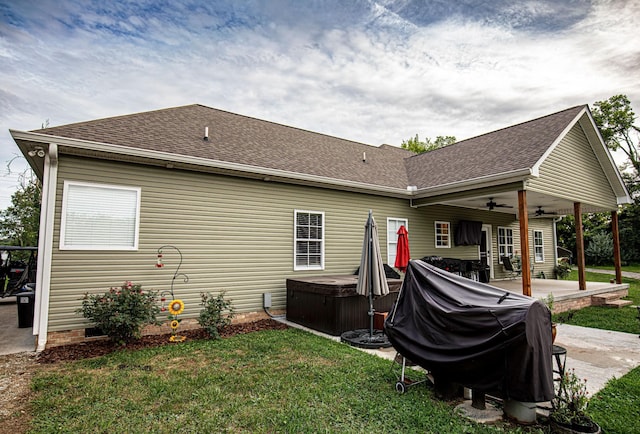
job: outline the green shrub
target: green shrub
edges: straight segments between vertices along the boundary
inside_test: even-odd
[[[562,378],[552,401],[552,408],[550,417],[553,421],[570,426],[591,426],[591,420],[585,413],[589,401],[587,395],[586,380],[583,380],[576,375],[574,369],[566,371]],[[592,431],[581,431],[584,432],[594,432]]]
[[[76,311],[92,322],[113,341],[123,345],[133,340],[140,338],[142,329],[147,324],[159,324],[156,317],[160,310],[156,302],[157,292],[149,291],[143,292],[140,285],[127,281],[119,288],[112,288],[104,294],[85,294],[82,303],[82,307]]]
[[[613,240],[610,234],[606,233],[597,233],[592,236],[585,251],[585,258],[587,263],[591,265],[600,265],[611,264],[613,257]]]
[[[560,260],[554,269],[555,273],[557,279],[564,279],[569,276],[570,273],[572,268],[568,261],[564,260]]]
[[[230,301],[224,299],[224,291],[214,297],[212,294],[201,293],[201,304],[203,307],[199,315],[198,322],[202,328],[206,330],[213,339],[219,338],[219,331],[231,323],[235,313]]]

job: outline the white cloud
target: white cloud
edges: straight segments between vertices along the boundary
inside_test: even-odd
[[[640,84],[635,78],[640,62],[635,26],[640,16],[640,7],[633,2],[596,2],[590,7],[582,0],[477,3],[429,2],[430,8],[412,1],[302,2],[281,0],[270,2],[171,2],[171,7],[163,9],[148,1],[134,4],[43,0],[36,3],[19,2],[3,8],[13,11],[0,26],[0,163],[18,152],[6,129],[36,129],[49,117],[53,125],[185,104],[197,103],[372,144],[397,144],[419,132],[420,136],[454,135],[461,139],[579,104],[592,103],[625,92],[636,106],[640,100]],[[5,207],[11,190],[0,184],[0,208]]]

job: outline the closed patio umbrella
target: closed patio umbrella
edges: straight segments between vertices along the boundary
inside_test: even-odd
[[[397,242],[397,249],[395,262],[394,266],[402,272],[406,272],[410,258],[409,244],[408,237],[408,233],[404,225],[401,225],[397,232],[398,237]]]
[[[359,272],[356,290],[358,294],[369,297],[370,335],[373,336],[373,318],[374,314],[373,301],[373,296],[383,296],[389,294],[389,288],[386,277],[380,249],[377,225],[370,209],[368,219],[366,224]]]
[[[391,347],[390,343],[383,331],[374,331],[374,297],[386,296],[390,292],[382,260],[377,226],[370,209],[365,229],[361,258],[356,288],[356,292],[360,295],[368,297],[370,325],[369,329],[348,330],[342,333],[341,340],[355,346],[363,348],[376,348]]]

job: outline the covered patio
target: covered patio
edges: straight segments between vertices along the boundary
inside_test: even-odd
[[[488,247],[486,255],[494,266],[502,265],[502,256],[513,258],[518,247],[522,253],[520,265],[521,277],[514,281],[491,281],[496,286],[505,285],[505,289],[538,298],[554,293],[556,312],[564,306],[579,303],[576,308],[592,305],[592,295],[627,290],[585,281],[585,242],[582,224],[575,224],[576,262],[579,282],[569,282],[535,279],[532,271],[537,263],[545,262],[536,258],[534,236],[529,223],[535,219],[552,220],[553,248],[557,262],[557,243],[555,223],[563,216],[572,215],[575,222],[582,222],[585,213],[610,213],[611,234],[613,242],[614,281],[621,285],[622,279],[618,219],[619,207],[632,202],[618,169],[598,130],[588,106],[578,106],[558,113],[460,142],[446,152],[427,153],[411,161],[413,165],[422,159],[429,163],[430,170],[424,172],[421,187],[410,204],[415,208],[445,205],[476,210],[487,210],[497,216],[501,213],[513,216],[519,227],[519,243],[503,243],[492,253],[496,246]],[[473,155],[474,159],[464,159],[465,155]],[[516,143],[518,152],[513,151]]]
[[[628,295],[629,285],[622,283],[616,283],[612,275],[613,283],[599,282],[586,282],[586,289],[581,290],[578,281],[546,279],[531,278],[531,296],[535,298],[542,299],[546,298],[549,294],[553,294],[553,313],[557,313],[584,308],[589,306],[604,305],[607,301],[611,303],[615,300],[619,300]],[[522,279],[518,278],[511,280],[496,280],[489,283],[493,286],[504,289],[508,291],[520,294],[522,293]]]

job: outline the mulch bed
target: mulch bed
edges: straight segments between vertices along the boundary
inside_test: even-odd
[[[38,355],[37,362],[43,364],[56,363],[102,356],[121,349],[135,350],[166,345],[177,345],[169,341],[170,334],[165,335],[155,335],[143,336],[140,340],[132,342],[123,347],[108,340],[97,340],[89,342],[54,347],[46,349]],[[222,338],[264,330],[279,330],[288,329],[287,325],[271,319],[265,319],[247,323],[229,325],[219,332]],[[204,329],[182,331],[179,335],[186,336],[188,341],[206,339],[211,339]]]

